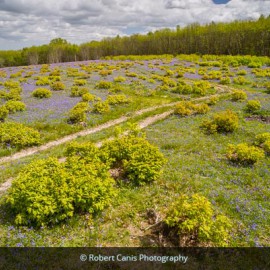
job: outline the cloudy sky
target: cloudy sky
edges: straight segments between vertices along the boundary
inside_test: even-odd
[[[48,43],[52,38],[61,37],[66,39],[70,42],[79,44],[91,40],[99,40],[105,37],[120,36],[136,33],[146,33],[161,28],[167,27],[184,26],[190,23],[195,22],[205,23],[213,21],[230,21],[236,19],[257,19],[262,14],[268,16],[270,13],[270,0],[154,0],[41,0],[0,0],[0,50],[13,49],[18,49],[29,46]]]

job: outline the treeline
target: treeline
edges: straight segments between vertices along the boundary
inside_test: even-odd
[[[133,55],[188,54],[245,55],[270,56],[270,16],[266,17],[262,16],[256,21],[236,21],[229,23],[212,23],[204,25],[197,23],[192,24],[182,28],[178,26],[173,30],[168,28],[150,32],[146,35],[136,34],[126,37],[106,38],[100,41],[93,41],[79,45],[71,44],[65,40],[60,38],[52,40],[49,44],[40,46],[35,46],[17,51],[0,51],[0,66],[9,66],[63,62],[99,59],[106,56],[125,55]]]

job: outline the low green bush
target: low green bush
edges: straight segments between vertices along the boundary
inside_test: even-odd
[[[39,145],[41,141],[40,140],[40,136],[39,132],[32,128],[27,127],[22,124],[13,122],[9,122],[11,123],[1,123],[0,126],[0,142],[4,147],[9,146],[18,148],[22,148],[35,145]]]
[[[107,99],[107,101],[110,105],[123,104],[131,102],[129,101],[131,100],[124,95],[109,95]]]
[[[96,96],[89,93],[86,93],[82,95],[82,100],[85,102],[92,102],[96,100]]]
[[[6,121],[5,120],[7,117],[9,112],[5,105],[1,106],[0,107],[0,122]]]
[[[231,83],[231,79],[228,77],[224,77],[220,79],[219,83],[223,85],[229,85]]]
[[[81,88],[77,86],[72,86],[71,89],[71,95],[69,96],[74,97],[80,97],[85,94],[90,92],[89,91],[86,87]]]
[[[245,143],[240,143],[242,144],[235,145],[229,144],[226,156],[231,162],[243,165],[252,165],[256,163],[258,161],[264,158],[264,151],[261,149],[255,146],[250,146]]]
[[[93,112],[96,113],[102,114],[107,113],[110,111],[110,107],[108,102],[106,101],[97,101],[97,102],[93,104]]]
[[[82,79],[75,79],[73,84],[75,85],[73,86],[83,86],[87,84],[87,81]]]
[[[4,82],[4,87],[8,89],[20,88],[20,83],[16,81],[9,80]]]
[[[245,77],[241,76],[237,76],[239,77],[236,77],[233,79],[233,83],[236,84],[241,85],[245,85],[250,83],[250,81],[248,81]]]
[[[94,159],[88,162],[84,159],[77,156],[70,156],[67,161],[65,166],[68,171],[72,174],[72,178],[69,181],[69,188],[72,197],[75,210],[80,211],[87,212],[93,214],[98,213],[111,204],[113,198],[116,196],[117,192],[114,187],[115,183],[114,179],[110,176],[107,166],[98,160]]]
[[[233,92],[231,96],[231,100],[234,101],[243,101],[247,99],[247,95],[245,91],[239,90],[237,90]]]
[[[123,172],[123,177],[127,178],[132,184],[137,185],[143,185],[155,181],[160,175],[162,171],[162,168],[165,162],[165,158],[158,148],[150,144],[146,139],[134,136],[135,135],[130,135],[120,138],[116,138],[115,140],[104,143],[100,150],[101,159],[106,163],[112,168],[120,168]]]
[[[32,93],[32,97],[33,95],[34,97],[42,99],[43,98],[50,98],[52,96],[52,92],[49,89],[45,88],[39,88],[35,89]]]
[[[210,109],[208,105],[204,103],[200,104],[195,104],[189,101],[180,101],[175,107],[174,113],[181,116],[187,116],[195,114],[205,114],[210,111]]]
[[[210,98],[207,102],[208,105],[211,106],[217,104],[218,100],[219,102],[219,97],[215,96],[214,96],[210,97]]]
[[[62,164],[55,158],[51,158],[47,160],[36,160],[28,165],[25,169],[21,171],[18,177],[14,180],[8,193],[7,202],[16,215],[15,223],[19,225],[37,226],[41,226],[58,223],[68,218],[73,216],[74,208],[72,193],[68,184],[69,175]]]
[[[244,109],[247,112],[253,114],[257,112],[261,109],[261,105],[260,101],[256,100],[249,100],[246,105]]]
[[[196,114],[205,114],[209,112],[210,110],[210,108],[207,104],[203,103],[201,104],[196,104],[194,108],[195,115]]]
[[[4,105],[9,112],[10,113],[14,113],[18,111],[25,111],[26,107],[25,103],[24,103],[20,101],[12,100],[10,100],[6,102],[5,105]]]
[[[270,140],[270,133],[268,132],[260,134],[258,134],[255,138],[255,142],[253,143],[257,146],[262,146],[266,141]]]
[[[192,102],[188,101],[182,101],[178,103],[175,107],[174,113],[181,116],[187,116],[193,114],[194,110],[195,103],[194,105]]]
[[[77,104],[69,111],[68,122],[69,123],[73,124],[86,122],[87,115],[86,114],[89,110],[89,104],[86,102],[80,102]]]
[[[57,81],[56,82],[52,82],[50,85],[52,89],[52,90],[57,91],[66,89],[65,88],[65,86],[63,82]]]
[[[43,86],[51,84],[50,83],[50,81],[48,77],[38,77],[38,81],[37,79],[36,84],[38,86]]]
[[[223,112],[217,113],[214,115],[212,120],[206,120],[202,123],[201,128],[207,133],[213,134],[214,133],[229,133],[234,131],[238,128],[239,124],[239,120],[237,114],[229,110]]]
[[[188,246],[192,244],[197,246],[201,244],[211,246],[224,247],[229,245],[230,237],[230,231],[232,227],[232,223],[226,216],[215,213],[213,207],[208,199],[198,194],[195,194],[190,197],[186,195],[181,195],[169,209],[166,214],[165,222],[169,227],[177,229],[177,233],[179,236],[179,246]]]
[[[126,81],[126,78],[122,77],[123,76],[119,76],[114,78],[114,82],[122,82]]]
[[[95,87],[99,89],[108,89],[112,88],[113,84],[111,82],[105,81],[99,81],[96,85]]]

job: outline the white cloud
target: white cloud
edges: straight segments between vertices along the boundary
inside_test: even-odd
[[[49,42],[52,38],[59,37],[65,38],[70,42],[79,43],[88,41],[94,39],[98,40],[107,36],[123,35],[126,33],[131,33],[137,29],[142,33],[162,27],[175,27],[177,24],[183,26],[194,22],[205,23],[213,21],[230,21],[236,19],[257,19],[261,14],[270,15],[270,1],[262,0],[232,0],[223,5],[215,5],[212,0],[139,0],[135,1],[127,0],[46,0],[0,0],[0,49],[19,48],[26,46],[43,44]]]

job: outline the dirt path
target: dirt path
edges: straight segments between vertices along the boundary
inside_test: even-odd
[[[24,157],[29,156],[35,153],[46,150],[52,147],[57,146],[74,139],[80,136],[84,136],[98,132],[102,130],[116,125],[126,121],[132,117],[140,115],[144,113],[153,111],[160,108],[170,107],[175,105],[180,102],[176,102],[167,104],[140,110],[133,113],[133,115],[129,117],[125,116],[119,118],[93,128],[86,130],[67,136],[55,141],[53,141],[39,147],[32,148],[24,150],[15,154],[11,156],[0,159],[0,163],[5,162],[16,160]],[[148,117],[138,123],[139,128],[143,129],[152,124],[160,120],[162,120],[173,114],[174,110],[170,110],[163,113]],[[5,192],[11,185],[13,178],[10,178],[5,182],[0,185],[0,193]],[[101,147],[104,142],[110,140],[114,139],[114,136],[102,141],[95,144],[97,147]],[[193,99],[193,101],[198,101],[207,99],[210,97],[200,97],[202,98]],[[61,158],[60,161],[63,162],[65,161],[65,158]],[[128,133],[127,131],[122,134],[124,135]],[[219,96],[218,94],[214,96]]]
[[[171,115],[174,111],[175,110],[171,110],[160,114],[149,117],[138,123],[139,128],[143,129],[144,128],[160,120],[162,120],[166,118]],[[9,178],[7,181],[0,185],[0,193],[4,192],[11,186],[12,180],[15,178]],[[95,144],[97,147],[101,147],[104,142],[110,140],[114,139],[114,137],[111,137],[103,141],[99,142]],[[65,158],[61,158],[60,161],[63,162],[65,161]],[[127,131],[122,134],[124,135],[128,133],[128,131]]]
[[[43,151],[56,146],[63,144],[67,142],[75,139],[79,137],[84,136],[91,134],[96,133],[102,130],[106,129],[124,122],[136,116],[139,116],[147,112],[149,112],[162,108],[171,107],[178,103],[179,102],[173,102],[175,103],[171,103],[152,107],[140,110],[135,112],[130,116],[123,116],[117,119],[109,121],[105,123],[92,128],[88,129],[69,135],[62,138],[45,144],[37,147],[32,147],[21,151],[14,154],[10,156],[0,158],[0,163],[2,163],[16,160],[25,157],[29,156],[38,152]]]

